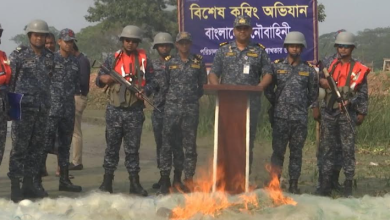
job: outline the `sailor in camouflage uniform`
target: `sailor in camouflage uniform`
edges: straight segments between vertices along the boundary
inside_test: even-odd
[[[352,184],[355,173],[355,126],[363,123],[364,119],[368,112],[368,86],[367,79],[370,69],[359,62],[352,58],[352,53],[356,45],[354,35],[348,32],[342,32],[337,35],[334,46],[336,47],[339,58],[333,60],[328,70],[331,78],[332,76],[344,101],[343,102],[350,116],[351,122],[348,118],[347,115],[341,107],[341,104],[336,103],[336,98],[330,89],[328,81],[321,75],[320,84],[322,88],[326,89],[325,104],[321,110],[321,138],[320,147],[323,151],[322,178],[320,194],[327,196],[331,195],[333,173],[338,164],[339,153],[342,155],[343,168],[345,176],[344,189],[344,196],[348,197],[352,195]]]
[[[339,192],[343,189],[339,182],[339,177],[343,162],[342,159],[342,150],[340,144],[337,148],[338,152],[336,154],[335,164],[331,180],[331,189]],[[320,77],[324,78],[323,71],[324,68],[328,69],[335,58],[336,59],[340,58],[340,56],[337,52],[333,54],[325,57],[318,63],[319,73]],[[324,152],[323,149],[318,146],[317,152],[316,157],[317,155],[317,165],[319,173],[317,188],[315,194],[320,194],[320,185],[322,181],[322,172],[323,156]],[[319,107],[325,105],[323,98],[317,102],[313,106],[313,115],[314,119],[320,122],[321,116],[320,110],[325,108],[321,108]],[[341,29],[336,32],[334,39],[336,39],[337,35],[342,32],[344,32],[347,30]],[[320,143],[323,138],[320,131]],[[325,90],[324,91],[325,94]]]
[[[214,58],[213,65],[209,75],[210,84],[250,85],[254,86],[258,85],[264,89],[272,80],[272,74],[271,63],[268,55],[265,50],[264,46],[258,43],[251,42],[250,38],[252,31],[251,22],[249,16],[237,16],[234,22],[234,33],[236,40],[231,42],[222,43]],[[250,96],[250,167],[253,160],[253,152],[254,144],[261,105],[261,95],[255,94]]]
[[[74,32],[70,29],[64,29],[59,32],[58,44],[61,48],[54,55],[54,70],[51,82],[51,86],[50,90],[51,94],[51,106],[47,128],[46,150],[54,148],[56,137],[58,140],[58,165],[60,168],[59,189],[60,191],[81,192],[82,190],[81,186],[73,185],[69,178],[69,153],[73,135],[75,112],[75,104],[74,97],[75,93],[80,91],[80,82],[79,63],[72,53],[74,41],[76,40]],[[56,135],[58,130],[58,136]]]
[[[8,117],[7,113],[9,109],[7,93],[8,93],[8,88],[11,77],[11,71],[10,62],[7,58],[7,57],[6,53],[0,50],[0,165],[1,165],[5,148],[7,133],[7,123]],[[3,29],[0,23],[0,45],[1,43],[1,38],[3,31]]]
[[[108,98],[108,102],[106,112],[106,137],[107,147],[105,153],[103,166],[105,171],[104,179],[99,189],[102,191],[113,193],[112,183],[119,160],[119,152],[123,139],[123,145],[125,152],[125,165],[129,174],[130,184],[130,193],[144,196],[148,195],[147,191],[141,186],[139,178],[140,167],[139,162],[139,152],[143,123],[145,119],[143,110],[145,106],[143,101],[139,95],[129,90],[124,86],[118,83],[107,73],[101,69],[96,80],[96,85],[101,88],[107,86],[106,91]],[[144,90],[145,94],[151,94],[153,88],[153,76],[154,72],[152,64],[144,50],[137,48],[142,39],[142,32],[140,28],[132,25],[124,27],[120,36],[120,40],[122,43],[122,49],[108,56],[104,64],[108,69],[112,69],[134,85]]]
[[[291,32],[285,37],[284,46],[288,52],[287,58],[277,60],[272,64],[273,68],[273,76],[274,80],[272,85],[266,89],[265,95],[273,107],[272,142],[273,153],[271,159],[272,171],[280,177],[282,170],[287,144],[290,149],[289,172],[290,179],[289,184],[289,193],[299,193],[298,184],[298,180],[300,176],[302,163],[302,151],[307,135],[308,109],[317,99],[318,95],[318,76],[314,68],[307,62],[301,60],[300,55],[302,51],[306,46],[306,41],[304,35],[299,32]]]
[[[157,34],[154,38],[153,49],[156,49],[159,55],[157,59],[152,60],[153,66],[155,72],[154,77],[155,87],[153,91],[153,104],[161,111],[154,110],[152,114],[152,122],[156,145],[157,155],[157,167],[160,168],[160,154],[162,146],[162,139],[163,121],[165,101],[165,94],[167,87],[166,79],[165,74],[165,68],[166,62],[165,58],[170,55],[171,50],[174,46],[174,44],[171,34],[162,32]],[[172,148],[173,157],[173,161],[175,169],[174,172],[173,185],[178,187],[182,186],[181,178],[183,169],[184,157],[183,148],[179,146],[181,146],[181,138],[178,134],[174,137],[175,141]],[[160,189],[160,180],[156,183],[152,185],[154,189]]]
[[[160,155],[161,186],[158,194],[168,194],[170,185],[170,173],[172,165],[172,153],[177,142],[177,136],[181,137],[180,148],[184,148],[184,171],[185,177],[184,181],[186,185],[179,185],[180,189],[185,192],[192,189],[193,185],[193,177],[195,173],[197,158],[197,150],[196,141],[199,116],[199,99],[203,94],[203,84],[207,84],[207,74],[205,66],[200,55],[195,55],[190,53],[190,49],[192,44],[192,39],[190,33],[186,32],[180,32],[176,38],[176,46],[178,50],[178,54],[173,57],[168,56],[165,71],[168,89],[166,95],[166,102],[164,110],[163,129],[163,143]]]
[[[26,32],[29,38],[30,46],[18,47],[10,56],[12,74],[10,88],[10,92],[24,94],[21,105],[22,117],[20,121],[13,121],[11,134],[12,140],[12,149],[10,155],[8,175],[11,181],[11,199],[15,202],[22,200],[26,197],[36,197],[41,198],[48,195],[41,186],[39,171],[40,160],[44,149],[45,132],[47,117],[50,106],[50,78],[53,73],[54,64],[53,59],[53,53],[45,48],[45,39],[49,31],[47,23],[41,20],[34,20],[27,25]],[[20,188],[20,179],[23,179],[23,194]]]

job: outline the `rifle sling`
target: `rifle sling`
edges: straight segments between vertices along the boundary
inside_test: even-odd
[[[142,84],[141,72],[139,62],[138,51],[135,55],[135,62],[136,72],[138,80],[137,79],[138,83],[139,88],[141,88]]]

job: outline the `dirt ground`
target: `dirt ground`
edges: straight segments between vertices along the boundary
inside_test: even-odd
[[[56,163],[57,161],[55,155],[49,155],[47,164],[49,176],[43,178],[43,184],[51,198],[64,197],[76,197],[97,189],[101,183],[104,172],[102,165],[105,147],[105,139],[104,110],[86,110],[84,116],[84,121],[82,126],[84,138],[83,160],[84,168],[82,171],[74,171],[70,172],[76,177],[71,181],[84,187],[82,194],[63,192],[58,192],[58,179],[55,175]],[[386,153],[377,154],[374,152],[360,151],[362,152],[357,154],[357,169],[355,181],[355,190],[354,195],[358,197],[368,194],[368,195],[377,196],[383,195],[390,191],[390,161]],[[159,171],[156,167],[156,154],[153,134],[150,119],[146,119],[144,126],[144,131],[142,137],[140,154],[141,162],[141,181],[144,188],[148,190],[149,194],[154,195],[156,191],[151,188],[153,183],[159,178]],[[300,179],[300,186],[303,193],[311,193],[315,191],[318,172],[316,167],[315,148],[312,144],[307,144],[304,149],[303,160],[302,175]],[[251,177],[251,183],[255,183],[260,186],[269,178],[264,166],[270,162],[271,149],[270,143],[261,141],[259,136],[259,140],[256,144],[254,151],[254,171]],[[212,157],[213,149],[213,141],[211,136],[198,138],[198,169],[207,169],[208,163]],[[3,162],[0,168],[0,197],[9,198],[10,194],[10,182],[7,176],[9,159],[9,153],[11,146],[10,138],[8,136]],[[114,185],[114,192],[119,193],[128,193],[129,187],[128,175],[124,165],[124,153],[121,149],[119,166],[115,174]],[[287,173],[288,153],[285,158],[285,169],[283,175],[282,187],[286,188],[288,177]],[[342,181],[343,177],[339,179]]]

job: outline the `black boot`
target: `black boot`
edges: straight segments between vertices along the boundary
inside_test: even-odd
[[[104,174],[104,178],[103,182],[99,188],[99,190],[104,191],[102,192],[106,192],[113,193],[112,182],[114,178],[114,175],[112,174]]]
[[[68,167],[60,167],[60,171],[59,186],[59,191],[77,192],[81,192],[82,191],[82,187],[77,185],[73,185],[69,178],[69,172]]]
[[[41,192],[42,192],[43,197],[48,197],[48,194],[43,187],[42,182],[42,177],[41,175],[37,175],[33,180],[33,183],[35,187],[36,188]]]
[[[352,197],[352,180],[345,180],[344,185],[344,196],[347,197]]]
[[[331,178],[328,176],[323,176],[322,181],[320,185],[321,185],[320,195],[325,196],[331,196]]]
[[[340,170],[335,170],[332,172],[331,185],[331,189],[337,191],[337,192],[341,192],[342,188],[343,187],[339,184],[339,180]]]
[[[180,192],[186,193],[190,192],[189,188],[188,188],[182,183],[181,179],[182,175],[182,171],[176,171],[175,169],[174,173],[174,177],[172,182],[172,186]]]
[[[139,179],[139,175],[137,174],[130,174],[129,181],[130,179],[130,191],[129,189],[130,194],[135,194],[146,197],[147,195],[148,197],[148,192],[145,190],[143,188],[140,183]]]
[[[289,182],[289,192],[295,194],[300,194],[300,190],[298,188],[298,180],[296,179],[291,179]]]
[[[43,198],[48,196],[47,192],[44,190],[41,184],[41,179],[34,178],[36,179],[34,180],[32,176],[31,178],[27,176],[23,178],[23,183],[22,188],[23,196],[26,198]],[[39,176],[40,177],[39,173],[37,176]]]
[[[20,180],[17,178],[10,178],[11,182],[11,200],[16,203],[24,199],[20,186]]]
[[[194,181],[193,182],[193,177],[187,177],[184,179],[184,183],[189,192],[193,192],[195,188]]]
[[[161,173],[161,179],[160,188],[158,192],[157,191],[157,195],[165,195],[169,194],[171,185],[170,180],[170,179],[169,175],[162,175]]]
[[[158,182],[153,184],[152,187],[154,189],[159,189],[161,186],[161,177]]]

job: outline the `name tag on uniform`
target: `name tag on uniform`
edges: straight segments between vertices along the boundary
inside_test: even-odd
[[[285,74],[289,71],[285,70],[277,70],[277,73],[284,74]]]
[[[237,54],[233,52],[228,52],[227,51],[226,56],[235,56]]]
[[[309,76],[309,72],[299,72],[299,75],[304,76]]]
[[[198,64],[191,64],[192,69],[193,68],[200,69],[200,65]]]
[[[250,70],[250,65],[248,64],[244,64],[243,71],[244,74],[249,74]]]
[[[258,54],[257,53],[249,52],[246,54],[248,57],[258,57]]]
[[[173,65],[169,66],[170,71],[172,69],[178,69],[180,67],[177,65]]]

